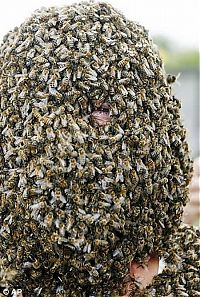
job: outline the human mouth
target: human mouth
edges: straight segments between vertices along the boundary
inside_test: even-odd
[[[110,107],[108,103],[103,103],[100,107],[95,109],[92,113],[91,115],[93,119],[99,126],[103,126],[109,123],[111,119],[110,112]]]

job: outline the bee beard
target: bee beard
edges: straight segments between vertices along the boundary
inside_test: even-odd
[[[157,253],[160,257],[167,249],[168,238],[174,234],[180,222],[182,211],[182,205],[186,199],[185,186],[180,186],[177,190],[172,183],[167,186],[162,167],[157,151],[157,143],[151,139],[141,144],[136,135],[138,130],[129,127],[128,117],[122,124],[114,118],[108,126],[94,126],[88,122],[86,127],[78,129],[72,125],[73,121],[72,117],[66,116],[67,126],[66,130],[70,135],[70,144],[60,134],[56,144],[59,148],[53,160],[63,166],[52,166],[48,173],[35,172],[34,183],[39,186],[39,192],[30,190],[29,205],[26,209],[26,219],[30,228],[37,239],[37,249],[28,246],[34,257],[42,262],[43,257],[48,251],[48,258],[57,259],[56,264],[51,268],[52,278],[54,271],[70,277],[65,279],[65,285],[69,285],[76,291],[86,287],[91,293],[93,289],[102,292],[117,292],[118,288],[128,270],[128,265],[133,259],[141,261],[152,253]],[[41,148],[41,156],[29,156],[36,162],[47,156],[46,151]],[[31,281],[31,286],[35,286],[40,278],[39,269]],[[38,208],[44,196],[47,206],[44,204],[42,209],[35,209],[35,200]],[[18,220],[16,230],[25,225],[23,221]],[[18,212],[23,211],[24,204],[19,204]],[[74,284],[74,279],[77,279],[77,271],[81,272],[81,276]],[[27,179],[27,187],[32,186],[32,181]],[[174,162],[173,155],[171,160],[167,160],[169,165]],[[146,129],[145,124],[141,123],[144,131]],[[48,154],[50,154],[51,147],[48,147]],[[50,137],[52,144],[55,138]],[[180,202],[179,196],[182,195],[182,202]],[[49,220],[49,210],[52,214]],[[42,286],[49,286],[45,282]],[[151,151],[157,152],[151,155]]]
[[[182,212],[182,203],[179,204],[179,208],[175,212],[174,202],[166,197],[166,193],[162,193],[162,187],[158,175],[156,183],[152,181],[155,179],[155,172],[160,170],[159,166],[152,171],[148,169],[147,164],[148,163],[150,147],[142,152],[142,157],[137,156],[135,148],[137,144],[130,138],[135,134],[134,131],[123,134],[120,140],[115,136],[119,134],[118,125],[105,128],[99,127],[96,128],[96,140],[91,141],[86,141],[83,146],[85,151],[86,159],[84,165],[77,165],[77,169],[64,176],[71,186],[70,191],[70,201],[74,216],[74,225],[78,226],[77,238],[84,238],[85,241],[92,243],[90,252],[97,254],[95,262],[103,265],[104,261],[110,261],[110,255],[117,255],[112,258],[113,265],[106,268],[116,280],[122,275],[121,271],[126,271],[128,263],[134,258],[141,260],[154,252],[160,255],[164,252],[166,247],[165,243],[180,223]],[[77,196],[77,192],[79,196],[78,201],[72,198]],[[119,261],[121,261],[120,268],[116,268]],[[103,261],[101,257],[102,253],[104,254]],[[80,246],[80,250],[84,249]]]

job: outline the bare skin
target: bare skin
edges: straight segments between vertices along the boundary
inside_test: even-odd
[[[159,259],[156,255],[152,255],[143,261],[147,264],[145,265],[141,265],[135,261],[133,260],[130,264],[130,276],[134,278],[138,283],[139,284],[141,289],[143,289],[150,284],[151,284],[152,281],[154,276],[156,276],[158,273],[159,263]],[[128,297],[131,290],[131,285],[129,282],[126,286],[126,294],[122,296],[118,296],[121,297]]]
[[[99,108],[94,110],[92,113],[92,117],[95,122],[100,126],[104,126],[109,123],[111,119],[110,112],[110,107],[107,103],[103,103]]]

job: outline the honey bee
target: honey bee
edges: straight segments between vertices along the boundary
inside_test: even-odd
[[[53,124],[53,129],[56,130],[59,128],[60,124],[60,118],[55,118]]]
[[[90,68],[88,68],[86,73],[85,74],[86,79],[88,79],[92,81],[97,81],[97,73],[94,69]]]
[[[50,212],[45,216],[44,221],[42,224],[43,226],[49,229],[50,229],[53,223],[54,216],[52,212]]]
[[[47,139],[52,140],[54,140],[56,136],[52,128],[50,127],[49,126],[46,130],[46,133]]]
[[[41,267],[42,263],[37,259],[32,263],[32,267],[35,269],[39,269]]]
[[[88,125],[86,120],[79,118],[77,119],[77,123],[81,129],[86,130],[88,129]]]
[[[128,158],[123,160],[123,165],[122,165],[125,172],[129,172],[132,168],[131,164],[129,159]]]
[[[123,136],[123,134],[121,133],[119,133],[114,136],[112,136],[109,138],[109,142],[112,143],[110,144],[115,143],[121,140]]]
[[[129,59],[130,58],[126,57],[124,58],[120,61],[119,61],[118,65],[120,68],[124,68],[129,69],[130,65],[129,63]]]
[[[88,104],[88,98],[86,96],[82,96],[78,98],[78,101],[80,105],[81,109],[86,110],[87,110]]]
[[[107,247],[109,245],[108,241],[104,240],[96,239],[94,241],[94,245],[97,247]]]
[[[121,94],[123,95],[121,96],[127,96],[128,94],[128,92],[124,85],[120,85],[119,84],[118,89],[120,93]]]
[[[68,173],[72,171],[76,168],[77,164],[77,162],[75,158],[72,158],[70,161],[70,163],[67,169],[67,171]]]
[[[123,183],[124,179],[123,170],[122,168],[117,168],[116,171],[116,175],[115,182],[118,183],[119,181]]]
[[[39,121],[40,121],[42,117],[38,110],[35,108],[33,108],[32,111],[33,116]]]
[[[35,56],[33,59],[34,62],[39,64],[43,64],[48,63],[48,60],[41,55],[37,55],[39,56]]]
[[[145,183],[145,190],[147,193],[147,194],[151,195],[153,191],[153,187],[151,179],[148,179]]]
[[[111,174],[114,167],[115,167],[115,163],[113,162],[107,162],[106,167],[104,168],[102,168],[102,170],[105,175],[110,174]]]
[[[52,194],[55,199],[55,200],[60,201],[63,203],[66,203],[66,200],[61,191],[60,188],[55,188],[55,189],[54,193],[52,190]]]
[[[50,87],[49,89],[49,93],[54,96],[58,99],[62,99],[63,95],[54,88]]]
[[[167,75],[167,83],[169,84],[173,84],[176,80],[177,79],[175,75]]]
[[[19,148],[17,152],[18,156],[16,158],[16,163],[19,164],[27,159],[27,157],[26,150],[21,148]]]
[[[86,160],[86,156],[85,152],[83,148],[80,148],[78,151],[79,157],[79,161],[80,165],[85,165]]]

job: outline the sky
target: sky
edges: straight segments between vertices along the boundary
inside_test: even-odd
[[[151,36],[160,35],[168,38],[180,48],[199,48],[199,33],[200,23],[199,21],[200,1],[198,0],[122,0],[106,0],[111,4],[122,12],[125,16],[131,20],[136,21],[145,26],[149,31]],[[0,41],[9,30],[12,30],[15,26],[19,26],[26,18],[30,16],[33,11],[44,6],[58,6],[67,5],[75,2],[79,2],[81,1],[65,0],[6,0],[0,2]]]

